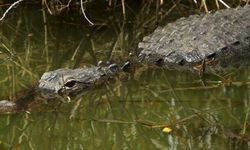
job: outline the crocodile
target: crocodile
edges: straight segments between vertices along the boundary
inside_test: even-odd
[[[121,67],[116,64],[112,64],[106,67],[95,66],[83,69],[61,69],[44,73],[42,76],[36,89],[37,93],[45,99],[53,99],[59,97],[63,98],[76,95],[92,88],[103,84],[111,79],[117,74],[122,71],[126,71],[132,64],[137,63],[159,66],[170,69],[202,70],[207,72],[215,70],[219,70],[230,67],[237,67],[240,65],[249,64],[250,48],[250,5],[245,5],[247,6],[220,10],[214,13],[202,15],[192,15],[186,18],[181,18],[174,22],[170,23],[163,27],[158,27],[154,32],[143,38],[143,39],[138,45],[137,49],[138,53],[130,59],[132,62],[127,62]],[[12,112],[23,108],[23,106],[27,106],[29,102],[22,103],[17,101],[13,102],[5,100],[0,103],[0,112],[4,112],[8,111]]]

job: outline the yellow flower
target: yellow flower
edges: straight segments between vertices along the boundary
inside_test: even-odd
[[[162,130],[162,132],[167,133],[168,133],[172,132],[172,128],[168,127],[164,127]]]

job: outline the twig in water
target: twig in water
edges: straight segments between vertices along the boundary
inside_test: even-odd
[[[80,0],[81,4],[81,8],[82,14],[83,14],[85,19],[92,25],[94,25],[88,18],[85,13],[85,9],[83,7],[83,0]]]
[[[226,4],[223,0],[217,0],[225,6],[225,7],[230,8],[230,6]]]
[[[218,0],[215,0],[215,3],[218,10],[219,8],[219,4]]]
[[[46,61],[48,64],[49,60],[48,45],[48,33],[47,20],[45,11],[42,9],[42,13],[44,26],[44,49],[43,53],[45,53]]]
[[[201,8],[204,7],[206,13],[208,13],[208,9],[206,4],[206,0],[202,0],[200,8],[201,6]]]
[[[69,7],[71,2],[73,1],[71,0],[69,0],[66,6],[67,7]]]
[[[17,5],[23,1],[24,0],[19,0],[15,2],[4,12],[4,13],[0,19],[0,21],[2,21],[10,10]]]
[[[50,15],[52,15],[53,14],[48,5],[46,0],[43,0],[42,3],[44,6],[44,3]]]
[[[126,18],[125,5],[125,4],[124,0],[120,0],[122,1],[122,10],[124,19],[123,17],[124,21]]]
[[[250,111],[250,107],[248,103],[248,106],[245,118],[242,131],[241,134],[243,135],[247,134],[246,133],[247,126],[249,113]]]

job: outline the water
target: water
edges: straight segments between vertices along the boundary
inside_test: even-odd
[[[190,72],[167,71],[160,68],[151,68],[138,70],[134,76],[130,76],[98,89],[87,92],[82,98],[63,104],[55,110],[45,109],[28,113],[0,115],[0,149],[134,149],[249,149],[249,78],[249,67],[243,69],[231,71],[222,76],[210,75],[205,77],[207,86],[203,86],[199,76]],[[128,53],[132,46],[147,32],[141,27],[142,22],[132,20],[145,16],[139,14],[129,20],[123,24],[118,13],[114,16],[107,14],[114,18],[105,20],[106,25],[90,27],[86,24],[82,25],[78,21],[74,22],[69,18],[65,19],[52,17],[40,10],[35,5],[26,9],[17,9],[9,15],[1,26],[0,67],[0,96],[4,98],[14,98],[24,94],[30,87],[36,84],[43,72],[63,67],[75,68],[90,64],[95,64],[100,60],[119,59]],[[174,130],[169,133],[165,133],[161,130],[167,126]],[[44,16],[46,18],[47,26],[42,25]],[[151,25],[153,21],[144,24]]]

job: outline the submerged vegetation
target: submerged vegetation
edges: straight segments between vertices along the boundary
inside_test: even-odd
[[[249,97],[249,68],[231,71],[221,75],[205,75],[206,87],[198,75],[187,72],[169,71],[158,68],[144,70],[137,70],[134,75],[129,76],[130,80],[124,81],[117,80],[114,85],[86,93],[83,97],[69,103],[63,104],[55,110],[8,115],[1,115],[0,124],[0,149],[94,149],[98,148],[115,149],[224,149],[249,149],[249,112],[250,108]],[[151,32],[159,25],[163,25],[178,18],[192,14],[205,13],[219,9],[247,4],[250,0],[219,0],[207,1],[185,0],[173,1],[159,0],[155,1],[147,0],[136,1],[132,0],[123,0],[119,1],[113,0],[94,1],[72,0],[18,0],[14,6],[13,1],[1,0],[0,8],[3,15],[0,26],[0,98],[5,99],[16,99],[24,94],[27,90],[36,85],[42,73],[46,71],[64,67],[75,68],[98,63],[99,60],[121,62],[126,59],[130,51],[134,51],[138,42],[142,37]]]

